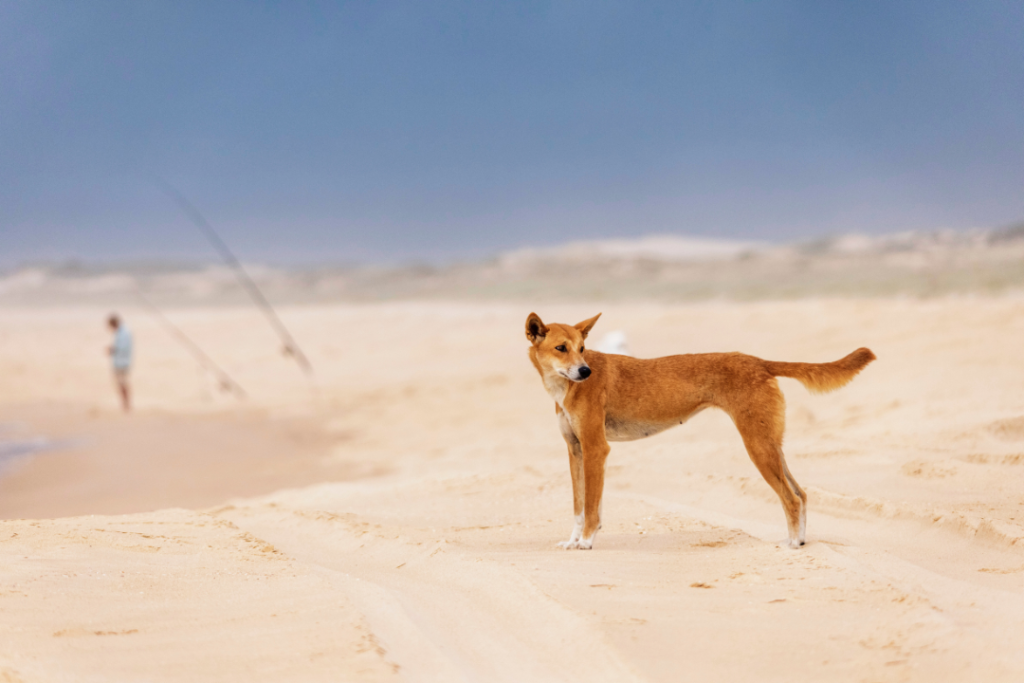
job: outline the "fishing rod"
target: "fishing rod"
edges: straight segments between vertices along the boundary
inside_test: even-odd
[[[186,348],[203,368],[210,372],[218,379],[220,388],[225,391],[230,391],[235,394],[238,399],[243,400],[248,397],[246,391],[219,366],[194,342],[169,320],[145,295],[136,282],[136,293],[145,306],[161,323],[167,332]]]
[[[301,368],[309,377],[314,373],[311,364],[262,292],[237,258],[218,234],[194,205],[193,205],[167,181],[159,177],[154,178],[162,190],[173,200],[210,242],[229,266],[235,271],[240,282],[255,304],[261,309],[282,342],[284,353],[294,358]]]

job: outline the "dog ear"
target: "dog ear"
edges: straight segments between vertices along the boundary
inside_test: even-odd
[[[542,321],[538,315],[534,313],[530,313],[526,322],[526,336],[529,341],[535,344],[548,333],[548,328]]]
[[[600,313],[589,319],[576,324],[574,326],[582,335],[584,339],[585,339],[602,314]]]

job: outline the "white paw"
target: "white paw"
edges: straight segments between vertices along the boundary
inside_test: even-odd
[[[591,549],[593,545],[593,540],[579,539],[575,540],[569,539],[571,540],[558,543],[559,547],[567,550],[576,549]]]
[[[806,544],[804,543],[806,542],[795,539],[790,539],[787,543],[788,547],[792,549],[799,549]]]

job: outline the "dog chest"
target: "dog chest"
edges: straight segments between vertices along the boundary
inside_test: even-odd
[[[545,376],[543,379],[545,389],[554,401],[564,410],[564,400],[569,387],[569,382],[563,378],[555,376],[551,377]]]

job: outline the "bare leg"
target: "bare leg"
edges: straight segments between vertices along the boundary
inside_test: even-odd
[[[126,373],[117,372],[116,377],[116,381],[124,412],[129,412],[131,408],[130,393],[130,384]]]

